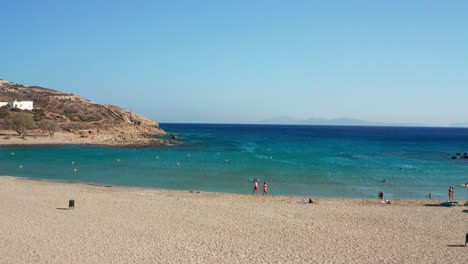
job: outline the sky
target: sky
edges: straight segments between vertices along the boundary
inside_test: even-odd
[[[29,85],[37,85],[77,94],[102,104],[114,104],[145,115],[162,122],[215,123],[254,123],[260,120],[286,116],[298,119],[317,118],[355,118],[369,121],[443,126],[455,122],[468,122],[468,1],[279,1],[275,0],[197,1],[137,1],[96,1],[0,0],[0,78]]]

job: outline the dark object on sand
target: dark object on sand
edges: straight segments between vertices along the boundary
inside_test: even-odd
[[[69,200],[69,209],[73,209],[74,211],[75,201],[76,200]]]
[[[454,201],[447,201],[440,204],[442,206],[448,207],[457,206],[458,204],[458,202]]]
[[[465,244],[465,248],[467,246],[468,242],[468,233],[466,233]]]

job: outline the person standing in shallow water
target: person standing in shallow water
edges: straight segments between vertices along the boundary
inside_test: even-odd
[[[450,186],[449,189],[449,201],[454,200],[454,190],[453,186]]]
[[[268,186],[266,182],[264,182],[263,187],[263,195],[267,195],[268,193]]]
[[[259,193],[258,192],[258,182],[259,182],[257,178],[255,178],[253,182],[254,182],[254,189],[252,193],[253,194]]]

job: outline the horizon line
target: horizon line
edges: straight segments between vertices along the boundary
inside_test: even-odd
[[[426,125],[428,126],[420,125],[421,126],[410,125],[406,126],[402,125],[341,125],[337,124],[331,125],[325,125],[303,124],[284,124],[264,123],[266,124],[258,123],[227,123],[205,122],[157,122],[160,124],[165,124],[188,125],[243,125],[266,126],[305,126],[328,127],[379,127],[386,128],[384,127],[391,128],[436,128],[459,129],[468,129],[468,127],[444,126],[438,126]]]

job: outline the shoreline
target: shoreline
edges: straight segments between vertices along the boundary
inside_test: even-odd
[[[0,146],[29,146],[52,145],[90,145],[99,146],[122,147],[135,147],[158,146],[173,146],[181,144],[181,142],[171,139],[158,138],[159,135],[124,134],[117,134],[107,133],[92,135],[84,137],[68,132],[58,132],[52,137],[43,133],[39,134],[31,134],[26,136],[25,139],[20,138],[17,134],[12,132],[0,131]]]
[[[373,199],[365,198],[326,196],[309,196],[287,195],[270,195],[265,196],[260,193],[255,195],[246,193],[219,192],[198,190],[182,189],[169,189],[153,187],[126,186],[122,185],[113,185],[102,183],[75,181],[60,180],[36,178],[16,176],[6,175],[0,175],[0,179],[5,178],[28,182],[29,181],[43,183],[73,185],[85,187],[89,186],[94,187],[133,191],[156,191],[180,193],[207,194],[208,195],[251,197],[271,197],[285,199],[291,199],[291,201],[297,201],[297,199],[301,200],[310,198],[322,200],[341,201],[352,201],[364,203],[378,203],[381,201],[377,198]],[[391,199],[393,205],[421,205],[434,206],[446,201],[448,201],[443,199]],[[463,199],[455,199],[459,204],[459,206],[464,206],[465,200]]]

